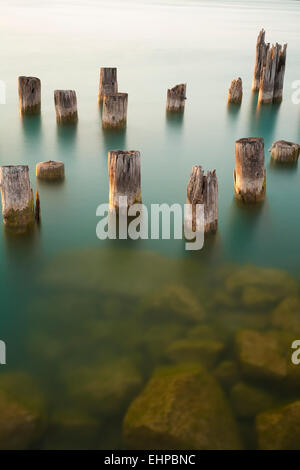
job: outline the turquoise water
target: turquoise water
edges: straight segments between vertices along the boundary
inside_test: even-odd
[[[215,325],[216,306],[210,302],[225,279],[218,274],[224,269],[227,274],[247,263],[286,271],[298,280],[300,223],[299,212],[300,190],[298,168],[271,167],[267,150],[276,139],[300,141],[300,106],[292,103],[292,82],[299,79],[300,6],[298,1],[100,1],[2,1],[0,35],[4,47],[0,79],[6,82],[6,105],[0,105],[1,134],[0,147],[0,164],[25,164],[29,166],[32,187],[40,192],[43,225],[33,234],[24,238],[0,233],[0,283],[1,303],[0,337],[7,343],[7,364],[0,373],[24,371],[38,382],[43,400],[47,424],[45,433],[29,445],[39,448],[59,446],[117,448],[125,445],[121,437],[122,421],[129,403],[138,393],[134,389],[123,403],[117,393],[114,411],[105,413],[110,392],[99,392],[100,409],[94,401],[87,407],[92,392],[89,388],[74,398],[72,391],[85,375],[68,379],[71,370],[91,367],[96,377],[106,364],[111,370],[125,355],[136,365],[141,390],[157,366],[169,362],[165,350],[174,339],[182,338],[192,326],[189,319],[155,318],[139,305],[168,284],[187,287],[208,310],[204,325],[212,327],[227,351],[209,368],[216,368],[221,359],[232,359],[235,328],[241,327],[244,305],[229,307],[239,311],[239,317],[229,318],[234,331],[229,335]],[[187,181],[193,165],[200,164],[206,169],[216,169],[219,183],[219,229],[215,237],[210,237],[201,252],[186,252],[182,240],[101,241],[96,238],[96,207],[108,199],[107,151],[116,148],[140,150],[142,157],[142,195],[144,203],[185,203]],[[241,207],[233,198],[234,143],[239,137],[259,136],[265,139],[267,179],[267,199],[257,208]],[[256,96],[251,93],[256,37],[262,26],[269,42],[289,42],[283,101],[280,105],[256,109]],[[126,132],[110,133],[102,131],[97,97],[100,66],[118,66],[119,90],[130,94]],[[20,74],[38,76],[42,82],[42,112],[40,117],[20,118],[18,111],[17,78]],[[77,90],[79,121],[77,127],[60,129],[56,124],[52,91],[65,88]],[[51,159],[65,162],[66,180],[58,185],[42,184],[35,179],[35,163]],[[168,119],[165,112],[166,88],[182,82],[187,82],[187,101],[183,117]],[[88,419],[88,444],[70,424],[62,424],[56,415],[67,409],[96,420],[94,428]],[[229,82],[239,76],[243,79],[244,97],[240,109],[226,107]],[[250,308],[267,318],[286,294],[266,305],[259,302]],[[257,441],[241,432],[245,447],[258,446]],[[251,415],[246,424],[254,435],[254,419]],[[168,322],[174,323],[174,335],[168,336]],[[242,429],[246,420],[236,417]],[[228,310],[221,302],[218,309]],[[66,444],[60,437],[60,431],[66,439]]]

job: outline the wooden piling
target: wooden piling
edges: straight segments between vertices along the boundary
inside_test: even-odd
[[[252,91],[258,91],[259,89],[260,81],[263,68],[265,66],[266,62],[267,54],[270,44],[266,44],[265,41],[265,31],[266,30],[262,29],[259,34],[257,39],[256,48],[256,52],[254,69],[252,85]]]
[[[231,84],[228,91],[228,103],[239,104],[241,104],[243,95],[242,80],[240,77],[239,78],[232,80]]]
[[[204,232],[206,233],[217,230],[218,220],[218,183],[216,174],[216,170],[209,171],[205,174],[201,166],[195,165],[192,169],[187,188],[187,204],[192,204],[192,228],[195,232],[200,222],[199,220],[197,223],[196,214],[196,204],[204,204]]]
[[[183,111],[185,106],[186,94],[186,84],[179,84],[170,89],[167,90],[167,101],[166,108],[167,112],[174,112]]]
[[[22,165],[15,166],[0,166],[0,181],[2,205],[2,212],[4,224],[7,228],[15,230],[19,232],[24,232],[34,224],[34,206],[32,190],[30,184],[28,166]]]
[[[284,44],[282,48],[281,44],[279,48],[276,69],[275,80],[274,87],[273,102],[282,102],[284,78],[286,62],[287,44]]]
[[[55,161],[49,160],[50,161],[40,162],[36,165],[36,175],[39,179],[50,180],[59,180],[64,178],[65,174],[64,167],[64,163],[59,161]]]
[[[140,158],[140,151],[129,151],[115,150],[108,153],[109,185],[109,206],[119,212],[119,196],[127,196],[127,207],[131,206],[132,204],[141,202],[141,181]]]
[[[103,101],[105,95],[113,94],[117,94],[118,92],[117,72],[117,68],[105,67],[104,67],[100,69],[100,77],[98,93],[98,103],[104,102]]]
[[[19,76],[18,79],[19,106],[20,114],[39,114],[41,109],[41,83],[40,79],[35,77],[31,77]]]
[[[263,69],[260,82],[258,101],[259,104],[268,104],[273,102],[274,94],[275,79],[276,75],[277,65],[279,51],[281,46],[277,43],[269,48],[267,53],[266,64]]]
[[[285,163],[292,163],[297,162],[299,157],[300,151],[300,145],[290,142],[284,140],[280,140],[273,143],[271,148],[268,150],[271,154],[271,160],[276,162]]]
[[[236,141],[235,146],[235,163],[236,163],[234,171],[234,186],[236,197],[242,200],[246,203],[256,202],[264,199],[266,190],[266,171],[264,167],[264,139],[260,138],[243,138]]]
[[[78,119],[77,108],[77,101],[76,92],[73,90],[55,90],[54,93],[55,110],[56,110],[57,123],[62,124],[72,123],[76,123]]]
[[[105,95],[103,102],[102,125],[103,128],[122,128],[126,127],[127,116],[128,98],[128,93],[117,93],[115,94]]]
[[[40,192],[36,191],[35,212],[35,218],[37,223],[39,224],[41,219],[41,209],[39,193]]]

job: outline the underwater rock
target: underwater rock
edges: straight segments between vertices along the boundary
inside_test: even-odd
[[[209,368],[213,367],[217,361],[220,357],[225,348],[225,346],[222,342],[208,339],[198,339],[184,339],[178,340],[170,344],[166,351],[166,355],[169,360],[176,362],[198,362]]]
[[[191,290],[181,285],[173,284],[165,285],[158,290],[152,293],[148,298],[144,300],[141,307],[143,312],[147,311],[153,315],[156,313],[161,317],[176,317],[193,321],[201,321],[205,316],[204,308],[200,303]]]
[[[232,406],[234,410],[239,417],[248,418],[255,416],[258,413],[270,408],[275,405],[276,401],[271,394],[263,390],[253,386],[247,384],[243,382],[239,382],[232,387],[230,395]]]
[[[124,419],[123,431],[126,448],[145,449],[241,449],[241,444],[233,416],[222,391],[213,377],[206,372],[202,367],[194,364],[161,368],[157,369],[143,391],[131,404]]]
[[[76,400],[82,409],[89,410],[102,416],[112,416],[121,412],[140,389],[143,383],[143,378],[134,363],[128,358],[122,358],[114,361],[110,361],[103,365],[99,365],[77,366],[79,368],[63,372],[66,383],[67,391],[71,399]]]
[[[283,330],[292,331],[300,335],[300,297],[292,296],[284,299],[273,311],[271,315],[271,322],[274,327]]]
[[[45,415],[43,399],[36,385],[26,373],[15,372],[1,374],[0,379],[0,449],[4,450],[27,449],[33,445],[43,434],[45,427]]]
[[[230,340],[240,329],[247,329],[264,330],[269,324],[269,316],[258,313],[251,313],[243,311],[239,311],[234,313],[228,312],[222,312],[214,319],[213,324],[216,332],[221,340],[226,341]]]
[[[193,339],[194,339],[218,340],[218,336],[216,332],[211,326],[204,324],[198,324],[188,329],[186,333],[186,338]]]
[[[236,271],[226,279],[226,289],[233,295],[240,296],[242,303],[247,307],[263,307],[268,304],[275,303],[290,295],[295,295],[298,290],[297,282],[286,272],[282,270],[261,267],[249,265],[246,265]]]
[[[226,388],[232,387],[232,385],[236,383],[239,379],[239,370],[237,364],[233,361],[225,360],[219,363],[219,364],[213,372],[213,375],[222,386]]]
[[[249,330],[242,330],[237,333],[236,338],[237,354],[243,374],[248,377],[256,379],[262,379],[274,381],[279,381],[286,388],[293,386],[299,387],[300,383],[300,368],[291,362],[291,356],[292,354],[291,345],[296,336],[292,333],[277,331],[269,331],[265,333]]]
[[[287,405],[259,414],[256,419],[256,426],[259,448],[263,450],[300,450],[300,401],[296,401]]]

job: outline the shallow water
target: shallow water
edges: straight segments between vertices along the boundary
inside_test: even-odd
[[[121,437],[122,421],[130,402],[143,387],[157,366],[172,362],[166,351],[175,340],[184,338],[197,323],[209,326],[225,349],[207,368],[213,371],[221,360],[236,360],[234,348],[236,330],[241,328],[272,329],[271,312],[287,296],[299,293],[288,291],[275,299],[246,306],[242,301],[232,305],[217,299],[235,265],[251,264],[285,270],[298,280],[300,220],[298,216],[300,195],[298,167],[280,168],[270,166],[268,150],[274,140],[284,139],[299,142],[300,126],[300,106],[292,103],[292,82],[299,79],[298,63],[300,4],[295,1],[99,1],[35,1],[25,2],[4,0],[1,7],[0,36],[5,45],[0,78],[6,82],[6,105],[0,105],[1,133],[0,164],[29,164],[32,187],[40,191],[43,225],[30,236],[18,237],[1,232],[0,241],[0,263],[2,311],[0,322],[0,337],[7,343],[7,365],[0,372],[26,371],[38,381],[50,427],[32,446],[45,448],[58,446],[116,448],[125,445]],[[206,169],[216,168],[219,181],[219,227],[217,235],[206,240],[204,249],[198,252],[186,252],[182,240],[101,241],[96,238],[96,207],[108,199],[107,151],[116,148],[141,150],[142,159],[142,195],[144,204],[185,202],[187,181],[193,165],[200,164]],[[237,138],[259,135],[265,139],[267,179],[267,198],[263,205],[249,208],[236,203],[233,197],[234,143]],[[256,38],[262,26],[269,42],[289,43],[283,103],[258,109],[251,88]],[[128,124],[125,132],[111,133],[102,131],[97,99],[99,68],[106,65],[118,66],[119,89],[129,93]],[[159,304],[158,313],[143,307],[160,288],[163,293],[167,285],[189,288],[207,314],[200,320],[178,316],[172,305]],[[109,406],[109,371],[100,382],[108,383],[106,391],[90,388],[76,394],[76,385],[99,375],[106,365],[113,372],[123,358],[134,364],[136,383],[125,398],[117,393]],[[42,117],[20,118],[18,112],[17,75],[36,75],[42,79]],[[58,88],[76,89],[79,118],[78,127],[56,128],[53,91]],[[50,159],[65,161],[66,181],[56,185],[42,184],[35,179],[35,163]],[[186,109],[182,117],[168,118],[165,113],[166,88],[187,81]],[[226,107],[227,90],[231,80],[239,76],[243,78],[244,95],[241,109]],[[236,417],[245,447],[257,447],[253,418]],[[76,416],[83,414],[88,433],[87,441],[73,424],[62,426],[61,410]],[[297,389],[273,393],[284,401],[297,397]],[[250,381],[265,390],[270,384],[252,377]],[[123,376],[114,382],[113,389],[122,389],[124,380]],[[81,370],[92,368],[88,379]],[[90,423],[86,416],[95,418],[96,423]],[[244,288],[251,284],[246,275]],[[59,436],[62,428],[65,441]]]

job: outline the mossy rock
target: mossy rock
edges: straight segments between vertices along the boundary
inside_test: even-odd
[[[0,450],[28,449],[37,442],[44,432],[46,425],[46,419],[43,399],[39,389],[30,376],[24,373],[14,372],[0,374]]]
[[[131,404],[125,417],[123,427],[124,441],[127,448],[142,449],[196,449],[200,450],[209,449],[241,449],[241,444],[235,421],[222,391],[215,380],[201,366],[193,364],[187,364],[157,369],[143,391]]]
[[[233,361],[227,360],[223,360],[225,361],[221,361],[213,372],[213,375],[221,385],[225,388],[229,388],[231,387],[239,380],[240,376],[238,365]]]
[[[167,349],[166,354],[167,358],[175,362],[198,362],[204,365],[208,368],[212,368],[220,357],[225,348],[225,346],[222,342],[214,340],[206,339],[182,339],[171,343]]]
[[[97,364],[85,366],[79,366],[68,371],[63,371],[67,389],[67,393],[71,400],[75,401],[81,409],[94,411],[99,416],[112,416],[117,415],[125,409],[130,401],[137,393],[140,389],[143,383],[143,379],[134,362],[128,358],[122,358],[111,360],[105,364]]]
[[[226,310],[238,308],[239,304],[239,300],[237,296],[233,295],[227,290],[223,287],[220,287],[215,289],[212,293],[212,297],[210,300],[210,308],[214,310],[226,309]]]
[[[295,295],[298,291],[298,286],[296,281],[286,272],[282,270],[258,267],[259,266],[246,265],[233,273],[232,275],[228,277],[225,284],[227,291],[233,295],[239,296],[244,306],[251,308],[255,307],[262,308],[277,303],[285,297],[291,295]]]
[[[218,338],[217,332],[210,326],[205,324],[198,324],[188,329],[186,333],[186,338],[191,339],[196,339],[217,340]]]
[[[283,387],[295,386],[300,387],[300,368],[291,362],[292,351],[291,346],[296,336],[292,333],[276,331],[269,331],[264,333],[251,330],[242,330],[237,333],[236,340],[237,354],[241,367],[242,372],[248,377],[256,379],[263,379],[281,382]]]
[[[232,387],[230,395],[232,406],[235,412],[239,417],[246,418],[250,418],[263,411],[273,407],[276,403],[276,399],[269,393],[264,390],[247,384],[243,382],[239,382]]]
[[[234,337],[237,332],[241,329],[252,329],[256,330],[261,331],[265,330],[268,325],[270,321],[268,315],[264,315],[255,313],[251,313],[243,311],[233,312],[228,312],[224,312],[219,314],[213,321],[213,325],[216,332],[222,340],[226,340],[227,341]]]
[[[272,326],[279,329],[283,330],[292,331],[296,333],[296,334],[300,334],[300,297],[296,296],[292,296],[284,299],[272,312],[271,317]]]
[[[197,298],[190,289],[178,284],[171,284],[169,285],[165,285],[156,291],[152,292],[150,296],[144,299],[141,306],[141,312],[145,315],[157,316],[164,319],[176,317],[187,321],[202,321],[206,315],[203,307]]]
[[[256,426],[259,448],[263,450],[300,450],[300,401],[296,401],[287,405],[279,407],[275,409],[267,411],[258,415],[256,419]]]

